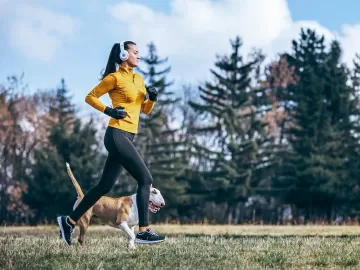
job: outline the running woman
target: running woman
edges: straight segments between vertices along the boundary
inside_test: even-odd
[[[161,236],[149,227],[148,209],[150,190],[153,181],[152,176],[140,155],[133,144],[133,139],[138,130],[139,119],[140,113],[150,114],[157,99],[158,92],[156,88],[151,86],[145,86],[143,77],[139,74],[134,72],[133,69],[138,66],[140,60],[138,49],[135,43],[131,41],[125,41],[127,42],[114,44],[110,53],[105,71],[98,85],[89,92],[85,99],[86,102],[94,108],[110,117],[104,138],[104,144],[108,154],[101,178],[98,183],[87,192],[78,206],[67,216],[60,216],[56,218],[58,222],[62,236],[67,245],[71,245],[71,237],[76,224],[83,214],[97,202],[99,198],[109,192],[118,178],[124,167],[134,177],[138,184],[136,201],[138,210],[139,222],[139,228],[136,238],[137,242],[146,243],[157,243],[165,240],[165,236]],[[102,95],[108,93],[112,103],[112,108],[104,105],[99,99]],[[115,67],[118,63],[118,69]]]

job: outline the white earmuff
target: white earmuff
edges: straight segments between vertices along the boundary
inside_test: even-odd
[[[127,51],[126,49],[125,51],[125,47],[124,42],[121,42],[120,45],[120,53],[119,58],[120,56],[121,61],[126,61],[128,59],[129,55]]]

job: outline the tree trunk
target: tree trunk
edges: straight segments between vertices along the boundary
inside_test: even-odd
[[[243,203],[239,202],[236,206],[235,213],[234,223],[237,224],[239,224],[240,216],[241,210],[240,212],[241,204]]]
[[[230,225],[232,221],[233,217],[233,209],[232,205],[229,205],[228,207],[227,220],[227,224],[228,224]]]

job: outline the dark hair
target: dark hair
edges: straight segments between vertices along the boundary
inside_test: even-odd
[[[106,67],[105,71],[102,75],[101,79],[105,78],[107,75],[116,71],[116,64],[121,64],[120,55],[119,57],[120,51],[120,43],[115,43],[112,48],[110,52]],[[129,49],[129,45],[135,45],[137,44],[132,41],[127,41],[124,43],[124,47],[126,50]]]

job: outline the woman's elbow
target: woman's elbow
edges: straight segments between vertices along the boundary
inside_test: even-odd
[[[151,110],[149,110],[143,109],[142,112],[147,115],[150,115]]]
[[[91,102],[92,98],[90,94],[89,94],[85,97],[85,101],[87,104],[91,104]]]

